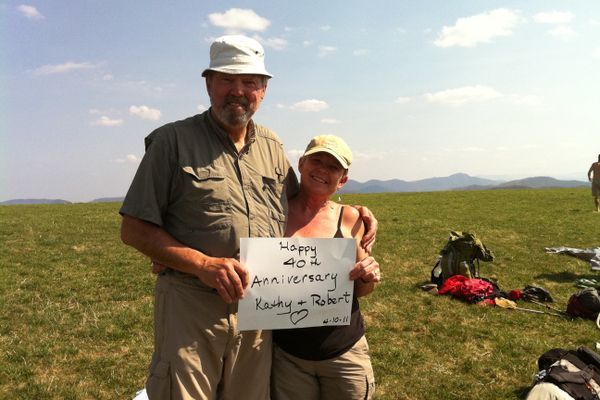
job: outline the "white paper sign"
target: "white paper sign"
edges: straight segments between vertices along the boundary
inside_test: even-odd
[[[245,292],[245,298],[239,301],[238,316],[238,330],[299,328],[332,325],[349,325],[354,284],[349,278],[349,272],[355,263],[356,251],[356,241],[350,238],[242,238],[240,244],[240,260],[250,272],[250,282]]]

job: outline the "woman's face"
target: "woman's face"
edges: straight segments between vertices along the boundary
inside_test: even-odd
[[[330,195],[334,193],[345,184],[348,178],[344,169],[336,159],[335,157],[328,153],[323,152],[319,152],[301,158],[299,162],[299,169],[302,188],[318,193]]]

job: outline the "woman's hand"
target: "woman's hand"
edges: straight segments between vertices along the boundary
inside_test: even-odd
[[[379,283],[381,280],[381,272],[379,267],[379,263],[371,256],[367,256],[367,257],[360,261],[356,263],[350,272],[350,279],[354,281],[359,280],[363,283]]]

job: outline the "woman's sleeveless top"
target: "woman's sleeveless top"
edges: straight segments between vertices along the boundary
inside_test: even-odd
[[[360,312],[359,303],[354,294],[352,301],[350,325],[340,326],[330,326],[290,329],[273,330],[273,340],[278,346],[288,353],[296,357],[307,360],[324,360],[340,356],[350,349],[364,334],[364,324],[362,316]],[[340,212],[337,228],[334,238],[343,238],[341,227],[344,206],[342,206]]]

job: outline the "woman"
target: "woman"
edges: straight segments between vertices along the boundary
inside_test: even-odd
[[[378,263],[371,263],[367,268],[362,262],[358,262],[350,272],[350,279],[354,280],[354,292],[350,325],[279,330],[273,331],[274,346],[271,385],[271,395],[273,400],[352,399],[370,399],[373,395],[375,382],[366,339],[364,335],[364,326],[357,298],[371,293],[380,279]],[[338,204],[330,200],[331,196],[348,181],[348,168],[352,160],[352,152],[341,138],[331,135],[320,135],[311,140],[299,162],[300,182],[300,192],[290,200],[286,236],[291,237],[354,238],[357,243],[356,261],[363,260],[367,255],[359,245],[364,231],[362,221],[356,209]]]

